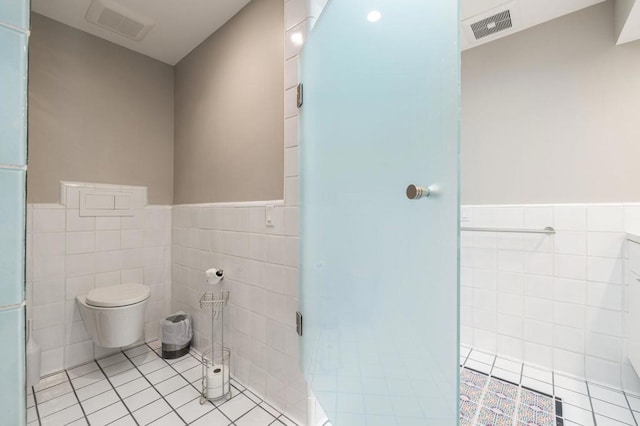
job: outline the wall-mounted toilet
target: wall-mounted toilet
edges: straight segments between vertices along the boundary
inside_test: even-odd
[[[76,297],[87,330],[96,344],[103,347],[111,348],[127,346],[140,340],[144,334],[144,325],[145,311],[150,295],[150,290],[147,285],[135,284],[124,284],[98,288],[91,291],[87,294]]]

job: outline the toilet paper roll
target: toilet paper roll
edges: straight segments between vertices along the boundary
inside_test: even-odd
[[[207,270],[205,272],[208,284],[216,284],[218,283],[224,278],[223,271],[215,268],[211,268]]]
[[[222,365],[213,365],[207,369],[207,378],[206,382],[207,388],[207,398],[212,399],[219,398],[225,395],[229,389],[229,368]]]

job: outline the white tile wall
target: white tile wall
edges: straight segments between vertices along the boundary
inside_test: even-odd
[[[462,226],[513,228],[523,227],[540,229],[552,225],[558,232],[554,235],[461,232],[461,335],[464,344],[591,380],[637,393],[640,389],[640,380],[630,367],[626,354],[625,330],[627,285],[625,279],[626,233],[640,228],[637,204],[608,204],[604,205],[529,205],[462,206]]]
[[[200,350],[208,344],[208,319],[200,310],[198,300],[203,291],[207,291],[203,271],[211,266],[225,269],[224,288],[231,291],[230,305],[227,311],[227,345],[231,347],[233,374],[286,413],[303,424],[307,424],[307,406],[316,407],[315,400],[311,394],[298,367],[298,339],[295,333],[295,313],[297,309],[298,201],[298,112],[295,104],[299,65],[298,56],[301,46],[292,42],[292,36],[305,39],[326,4],[326,0],[285,0],[285,69],[284,202],[213,204],[174,207],[173,224],[172,272],[173,276],[173,308],[194,313],[195,343]],[[265,226],[265,207],[275,203],[273,226]],[[318,408],[309,423],[325,422],[324,412]]]
[[[194,343],[197,349],[204,350],[209,344],[210,327],[207,313],[199,309],[199,299],[203,292],[213,289],[207,285],[203,271],[211,267],[225,269],[223,288],[231,292],[225,318],[226,324],[225,345],[230,347],[232,352],[232,374],[277,406],[296,418],[304,420],[306,407],[306,385],[298,367],[298,340],[295,330],[295,312],[297,308],[297,215],[285,212],[293,208],[280,202],[217,205],[175,206],[173,213],[173,307],[193,314],[195,328]],[[266,205],[274,205],[273,226],[265,225]]]
[[[87,333],[75,301],[75,296],[86,293],[93,288],[127,282],[139,282],[151,286],[151,299],[147,308],[145,330],[147,340],[157,336],[158,320],[169,312],[170,294],[171,206],[145,206],[146,187],[126,187],[137,192],[135,216],[129,217],[79,217],[79,186],[68,188],[62,199],[66,204],[28,204],[27,209],[27,312],[33,323],[34,335],[42,348],[42,374],[47,374],[80,364],[113,351],[95,346]]]

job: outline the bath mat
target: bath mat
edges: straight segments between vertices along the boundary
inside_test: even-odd
[[[562,403],[561,399],[546,394],[469,368],[462,368],[460,375],[460,425],[465,426],[563,426],[564,422],[562,418]]]

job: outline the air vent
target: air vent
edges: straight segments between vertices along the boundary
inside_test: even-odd
[[[94,0],[91,4],[85,17],[86,20],[125,37],[138,41],[142,40],[153,26],[153,21],[147,18],[138,15],[130,11],[116,3],[106,0]]]
[[[508,2],[466,19],[462,21],[462,29],[470,45],[480,44],[486,41],[495,39],[501,36],[512,32],[516,29],[519,22],[519,6],[517,1],[510,1]]]
[[[476,40],[479,40],[488,36],[510,28],[512,28],[511,12],[507,10],[500,13],[471,24],[471,28]]]

